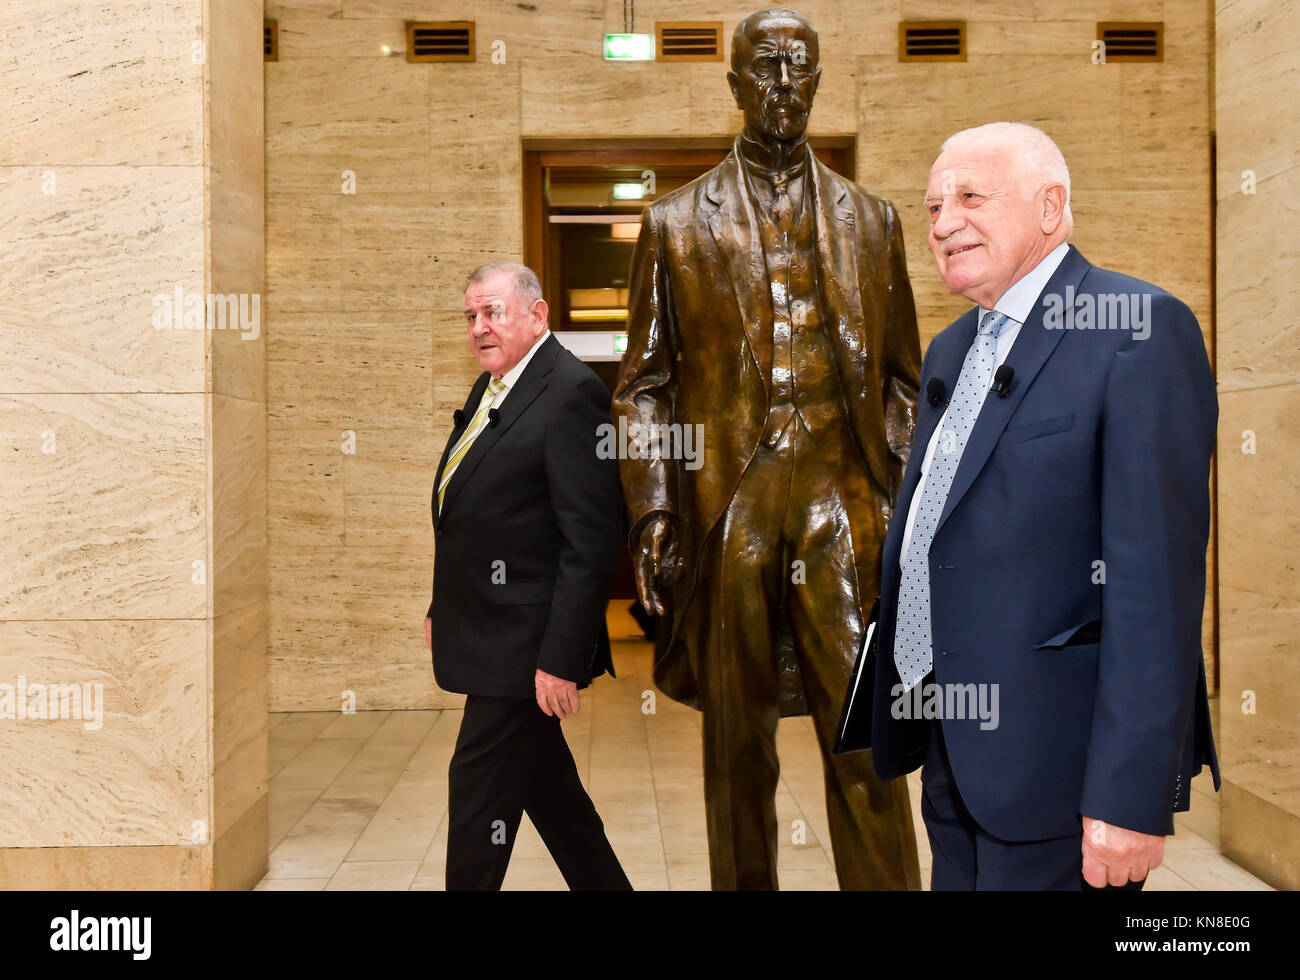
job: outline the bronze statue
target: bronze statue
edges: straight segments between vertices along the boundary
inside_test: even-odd
[[[647,610],[666,617],[656,632],[655,682],[668,696],[703,710],[704,773],[713,889],[775,889],[778,834],[774,800],[779,771],[774,736],[780,715],[812,714],[823,756],[830,832],[838,880],[842,889],[919,889],[920,879],[907,785],[877,780],[868,751],[832,756],[834,731],[870,605],[878,591],[880,550],[912,439],[920,361],[918,331],[895,207],[822,166],[805,142],[806,125],[820,76],[817,33],[803,15],[780,8],[752,14],[735,31],[728,82],[746,122],[730,153],[714,170],[646,207],[631,269],[628,348],[614,397],[614,418],[630,437],[620,462],[639,597]],[[704,438],[692,460],[675,451],[698,425]]]

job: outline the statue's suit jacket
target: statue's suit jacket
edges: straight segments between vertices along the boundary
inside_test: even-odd
[[[632,425],[704,425],[703,466],[688,470],[680,460],[624,458],[619,467],[630,517],[630,542],[635,550],[643,524],[657,513],[668,515],[677,536],[683,573],[666,590],[667,627],[656,631],[655,681],[674,699],[701,708],[687,647],[695,638],[679,635],[680,620],[694,591],[700,547],[725,512],[764,429],[770,406],[773,319],[766,269],[754,212],[740,175],[740,162],[734,149],[717,167],[645,208],[631,269],[627,350],[614,396],[614,414]],[[914,426],[920,357],[914,302],[907,274],[901,228],[895,207],[827,169],[809,152],[808,186],[814,219],[821,319],[827,331],[859,455],[843,461],[846,479],[868,479],[877,493],[886,523],[906,464]],[[802,713],[802,685],[783,686],[782,714]],[[854,549],[874,566],[882,541],[854,540]],[[783,677],[793,670],[789,648],[782,650]]]
[[[1005,841],[1037,840],[1079,834],[1080,814],[1153,835],[1173,833],[1172,811],[1188,809],[1191,778],[1209,764],[1217,789],[1219,776],[1210,723],[1201,640],[1210,509],[1209,478],[1218,411],[1215,384],[1197,321],[1186,305],[1152,284],[1093,266],[1072,245],[1023,325],[1005,361],[1015,374],[1007,397],[987,396],[966,444],[929,550],[934,682],[999,692],[997,726],[982,729],[980,719],[942,720],[943,736],[963,803],[982,828]],[[916,445],[884,549],[872,737],[872,759],[881,778],[894,778],[923,764],[927,728],[904,716],[894,655],[902,540],[924,453],[945,407],[922,403]],[[1149,296],[1150,330],[1079,329],[1051,316],[1068,302],[1095,310],[1116,297]],[[940,379],[951,394],[977,329],[974,308],[938,335],[928,348],[921,378]]]

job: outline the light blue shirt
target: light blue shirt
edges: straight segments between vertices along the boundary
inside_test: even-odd
[[[1031,313],[1046,285],[1068,252],[1069,244],[1063,242],[1046,255],[1036,266],[1014,283],[995,304],[994,309],[1007,317],[1010,321],[997,336],[996,360],[983,384],[990,387],[995,372],[1005,361],[1023,324]],[[908,555],[918,506],[947,412],[947,408],[934,430],[922,461],[918,484],[912,496],[906,523],[900,556],[900,562]],[[978,307],[977,322],[990,311]]]

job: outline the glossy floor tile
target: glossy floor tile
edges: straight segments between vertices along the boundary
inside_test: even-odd
[[[448,766],[460,721],[460,710],[437,711],[311,712],[272,715],[270,727],[270,870],[257,888],[280,890],[441,890],[444,884]],[[624,609],[615,605],[608,615],[618,678],[603,677],[583,694],[581,713],[565,721],[564,730],[581,775],[605,823],[608,836],[634,887],[640,890],[697,890],[709,888],[708,850],[704,819],[699,714],[656,692],[651,681],[651,650]],[[778,872],[783,890],[834,890],[837,886],[829,845],[820,756],[810,718],[783,718],[777,734],[782,776],[776,799],[779,831]],[[1269,886],[1218,854],[1218,802],[1205,775],[1194,782],[1192,809],[1175,817],[1176,835],[1167,842],[1165,863],[1150,878],[1150,890],[1267,890]],[[536,832],[525,816],[503,887],[508,890],[562,890],[566,885]],[[923,880],[928,887],[931,857],[920,815],[920,772],[908,776]]]

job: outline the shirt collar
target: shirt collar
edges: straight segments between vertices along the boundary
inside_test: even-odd
[[[994,309],[1020,325],[1026,322],[1047,283],[1069,251],[1069,243],[1063,242],[1042,258],[1037,265],[1013,284],[995,304]],[[988,311],[981,307],[978,315],[981,321]]]
[[[501,380],[505,383],[508,389],[514,387],[527,365],[539,348],[552,334],[547,328],[529,350],[516,365],[503,375]]]

